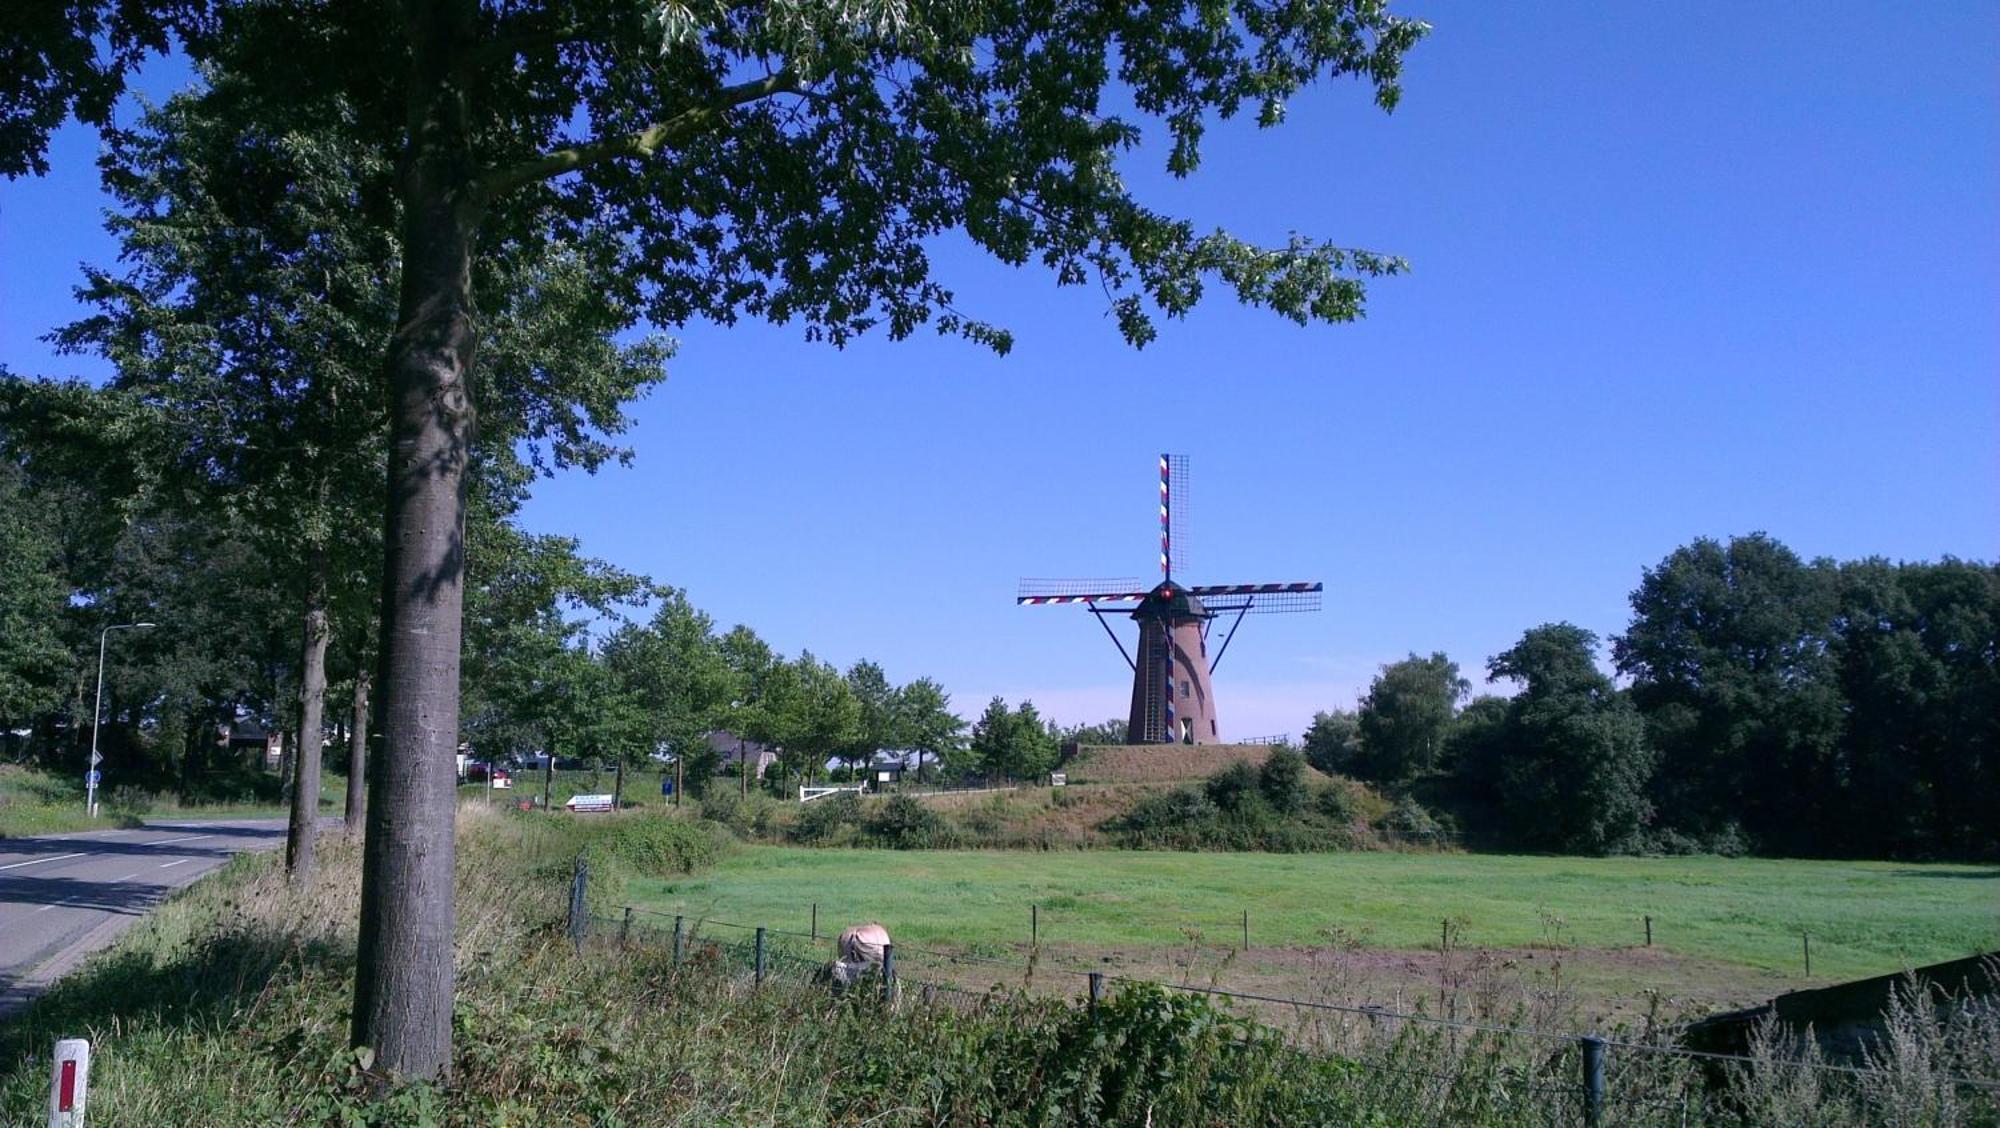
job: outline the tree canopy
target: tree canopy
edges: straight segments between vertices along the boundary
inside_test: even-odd
[[[1206,123],[1248,110],[1275,126],[1292,94],[1325,77],[1357,77],[1385,109],[1396,105],[1403,56],[1425,30],[1372,0],[1062,7],[1011,2],[834,5],[785,0],[753,8],[667,1],[638,7],[587,0],[521,6],[457,0],[426,4],[178,3],[160,7],[99,0],[11,27],[0,82],[0,170],[38,169],[47,133],[68,110],[102,121],[132,62],[176,36],[216,90],[238,90],[251,118],[339,123],[349,153],[376,170],[361,198],[382,200],[399,282],[393,331],[384,338],[388,453],[380,659],[381,766],[372,771],[353,1038],[401,1077],[435,1077],[450,1057],[453,753],[459,689],[467,558],[467,476],[494,444],[474,423],[506,395],[477,395],[475,358],[489,338],[482,290],[515,269],[550,279],[551,248],[565,247],[591,300],[582,338],[609,341],[644,317],[656,326],[754,316],[839,344],[874,327],[900,338],[928,323],[1006,351],[1010,332],[960,308],[928,252],[933,238],[956,231],[1004,263],[1040,263],[1060,285],[1098,287],[1126,340],[1150,341],[1154,316],[1186,313],[1211,283],[1293,320],[1346,321],[1361,313],[1365,279],[1401,269],[1395,258],[1303,236],[1266,248],[1150,210],[1130,193],[1118,167],[1157,122],[1173,175],[1195,170]],[[619,402],[616,384],[551,398],[551,411],[524,417],[561,432],[582,413]]]

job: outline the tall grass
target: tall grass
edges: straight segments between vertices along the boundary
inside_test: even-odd
[[[93,1126],[326,1124],[331,1125],[1095,1124],[1226,1125],[1438,1123],[1503,1126],[1576,1122],[1575,1068],[1564,1047],[1411,1023],[1356,1033],[1341,1054],[1300,1052],[1298,1038],[1181,993],[1127,985],[1094,1008],[1013,994],[941,995],[925,1006],[922,985],[909,981],[895,1002],[872,990],[837,996],[815,981],[810,963],[785,961],[762,987],[752,985],[741,946],[696,943],[678,965],[666,943],[621,943],[612,928],[578,954],[564,932],[566,877],[579,852],[590,856],[595,881],[626,876],[633,866],[698,865],[710,844],[647,814],[584,820],[473,807],[461,811],[455,1059],[449,1084],[409,1088],[387,1105],[368,1103],[371,1059],[345,1046],[360,865],[355,843],[332,837],[312,888],[289,888],[271,857],[242,858],[167,905],[0,1033],[0,1122],[34,1124],[44,1108],[48,1050],[57,1036],[89,1036],[97,1045],[90,1110]],[[1865,1122],[1891,1111],[1912,1124],[1993,1124],[1992,1104],[1937,1099],[1938,1043],[1913,1037],[1883,1046],[1888,1073],[1912,1079],[1910,1100],[1830,1084],[1806,1095],[1780,1091],[1655,1110],[1635,1102],[1625,1122]],[[1620,1076],[1632,1094],[1690,1092],[1686,1069],[1678,1080]],[[1990,1013],[1968,1017],[1970,1035],[1992,1041],[1999,1026]]]

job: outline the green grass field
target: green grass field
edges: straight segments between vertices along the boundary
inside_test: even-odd
[[[1031,905],[1038,905],[1043,947],[1097,962],[1114,955],[1126,967],[1177,948],[1236,946],[1247,909],[1252,950],[1273,959],[1332,944],[1332,930],[1364,953],[1437,952],[1443,919],[1457,921],[1455,948],[1569,952],[1580,969],[1600,955],[1596,977],[1604,995],[1623,995],[1655,987],[1710,1001],[1755,997],[1802,985],[1802,933],[1811,933],[1814,984],[1877,974],[2000,948],[2000,867],[1714,858],[1578,858],[1381,852],[1313,855],[1216,854],[1110,851],[1056,852],[823,850],[755,846],[742,848],[707,875],[636,882],[629,891],[645,908],[777,928],[805,929],[815,902],[822,930],[874,918],[907,944],[991,955],[1017,954],[1028,945]],[[1282,971],[1247,966],[1241,969],[1267,987]],[[1655,950],[1642,950],[1646,915],[1654,917]]]

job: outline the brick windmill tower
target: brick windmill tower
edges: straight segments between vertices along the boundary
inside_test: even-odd
[[[1323,585],[1318,582],[1185,586],[1174,579],[1176,541],[1181,541],[1187,497],[1187,470],[1184,456],[1162,455],[1159,461],[1160,564],[1163,580],[1146,591],[1138,580],[1022,580],[1017,597],[1019,605],[1082,604],[1101,624],[1134,672],[1127,738],[1134,743],[1216,743],[1221,740],[1211,676],[1246,614],[1318,611]],[[1140,626],[1137,647],[1131,653],[1104,617],[1126,614]],[[1212,660],[1205,644],[1213,622],[1234,615]]]

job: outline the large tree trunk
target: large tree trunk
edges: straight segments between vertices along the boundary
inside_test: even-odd
[[[346,791],[345,826],[349,832],[361,831],[366,807],[365,787],[368,747],[370,674],[363,668],[357,669],[349,736],[350,756]]]
[[[471,268],[478,210],[467,189],[475,176],[461,86],[450,71],[476,33],[477,5],[465,3],[412,4],[405,18],[411,51],[409,139],[397,170],[403,215],[399,322],[388,349],[391,421],[378,713],[382,742],[367,805],[353,1043],[374,1049],[374,1068],[410,1081],[437,1078],[450,1067],[453,999],[455,752],[458,743],[460,655],[464,572],[464,492],[474,414],[469,388],[475,339]]]
[[[329,636],[327,614],[323,605],[323,589],[315,582],[307,601],[297,746],[285,867],[294,882],[304,884],[312,879],[315,863],[315,842],[320,794],[325,686],[325,658]]]

